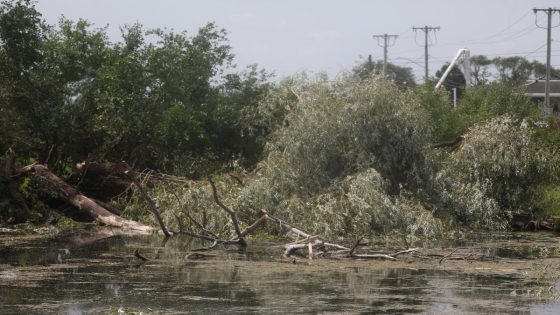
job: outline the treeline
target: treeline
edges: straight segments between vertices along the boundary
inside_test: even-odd
[[[47,162],[54,171],[63,172],[73,163],[85,160],[110,161],[124,161],[138,169],[151,168],[167,172],[195,176],[214,170],[225,160],[239,160],[245,167],[257,162],[263,144],[262,137],[268,131],[254,121],[254,107],[269,87],[269,74],[253,65],[238,73],[233,66],[234,58],[224,30],[211,23],[204,26],[193,35],[160,29],[148,30],[137,24],[122,27],[122,40],[117,42],[109,41],[106,28],[96,28],[85,20],[73,21],[62,18],[57,26],[47,25],[30,0],[3,2],[0,11],[0,91],[1,112],[0,119],[0,149],[4,152],[12,146],[23,160]]]

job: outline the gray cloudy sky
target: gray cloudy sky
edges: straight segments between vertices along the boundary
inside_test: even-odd
[[[558,0],[474,0],[466,1],[444,0],[388,0],[384,1],[348,0],[200,0],[39,0],[37,6],[49,23],[54,24],[62,14],[71,19],[84,18],[98,26],[109,25],[109,34],[114,41],[120,37],[119,25],[140,22],[149,28],[164,27],[187,31],[193,35],[201,25],[211,21],[228,30],[230,43],[236,56],[236,62],[240,68],[255,63],[281,77],[303,70],[313,73],[325,71],[332,77],[343,70],[352,68],[360,58],[372,54],[374,59],[383,59],[383,50],[371,36],[375,34],[399,34],[396,44],[389,48],[389,58],[392,63],[413,68],[418,80],[422,81],[424,56],[424,33],[411,31],[413,26],[438,26],[442,28],[435,34],[431,33],[430,60],[430,72],[431,76],[445,61],[450,61],[460,48],[469,48],[472,54],[482,54],[490,56],[522,56],[544,62],[546,51],[546,30],[535,27],[535,17],[542,26],[546,26],[546,16],[543,12],[535,16],[532,8],[560,7]],[[552,64],[560,68],[560,27],[552,30],[553,43]],[[556,13],[553,19],[553,25],[560,25],[560,14]]]

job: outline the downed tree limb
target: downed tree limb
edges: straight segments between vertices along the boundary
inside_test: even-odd
[[[142,261],[149,261],[149,259],[139,253],[139,249],[135,249],[134,254],[134,256]]]
[[[261,210],[261,213],[267,217],[268,221],[275,223],[281,227],[281,228],[285,228],[289,230],[297,235],[305,238],[309,238],[313,236],[292,225],[284,221],[269,214],[264,210]]]
[[[247,243],[244,239],[240,229],[238,220],[235,212],[220,201],[218,196],[216,187],[214,183],[210,177],[208,177],[208,181],[209,181],[211,186],[214,199],[215,202],[224,210],[229,214],[237,236],[238,236],[238,242],[241,247],[247,247]]]
[[[348,255],[348,256],[352,256],[357,248],[357,247],[361,245],[361,241],[363,240],[364,236],[363,236],[359,238],[358,239],[355,243],[350,250],[349,254]]]
[[[81,211],[90,216],[96,221],[104,225],[119,228],[132,234],[147,235],[156,232],[153,227],[131,220],[125,219],[112,213],[89,198],[82,194],[76,189],[65,182],[60,178],[51,172],[45,165],[39,164],[32,164],[19,170],[20,174],[30,173],[34,174],[43,180],[56,191],[59,197]]]
[[[200,230],[218,240],[218,236],[204,227],[204,225],[198,222],[194,217],[190,215],[189,210],[188,212],[185,206],[184,206],[179,198],[175,192],[172,192],[182,210],[180,210],[180,213],[185,215],[191,222],[197,226]],[[182,227],[181,229],[182,223],[176,214],[175,216],[178,221],[180,228],[181,233],[182,231]]]
[[[245,185],[243,181],[241,180],[242,179],[233,173],[231,172],[227,174],[232,178],[242,187],[246,186]]]
[[[464,139],[464,136],[460,135],[462,136],[459,136],[455,139],[447,141],[444,141],[437,143],[429,145],[429,148],[450,148],[453,150],[457,149]]]
[[[377,259],[392,260],[396,260],[396,258],[390,255],[384,254],[352,254],[354,255],[348,257],[352,258],[357,259]]]
[[[134,184],[137,188],[144,199],[145,199],[149,206],[149,210],[153,213],[163,233],[166,237],[170,237],[171,236],[164,223],[160,213],[159,212],[154,202],[148,195],[141,185],[138,180],[135,176],[131,176],[131,179]]]
[[[420,248],[411,248],[413,249],[408,249],[400,251],[397,252],[390,255],[391,256],[395,258],[400,255],[414,252],[418,250]]]
[[[354,252],[358,245],[356,244],[359,244],[363,238],[360,238],[356,243],[350,252],[347,256],[347,257],[357,259],[376,259],[393,260],[397,260],[397,256],[404,255],[402,254],[412,253],[418,250],[420,248],[415,248],[398,251],[394,253],[390,254],[355,254]]]
[[[439,260],[439,264],[443,264],[441,263],[446,259],[447,259],[453,255],[453,254],[459,250],[459,248],[454,249],[452,252],[451,252],[448,254],[444,256]]]
[[[284,245],[285,250],[283,255],[286,259],[291,256],[293,252],[299,249],[307,249],[308,253],[308,258],[311,259],[313,258],[313,248],[317,248],[323,246],[324,246],[324,242],[317,236],[315,236],[308,239]]]

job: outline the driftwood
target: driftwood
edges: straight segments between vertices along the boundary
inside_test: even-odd
[[[413,249],[408,249],[388,254],[356,254],[352,253],[352,254],[347,256],[347,257],[355,259],[365,259],[363,260],[372,259],[393,260],[397,260],[397,256],[417,251],[420,248],[411,248]]]

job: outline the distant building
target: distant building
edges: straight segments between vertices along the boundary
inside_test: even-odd
[[[526,90],[525,95],[530,97],[536,100],[541,107],[544,103],[545,95],[545,86],[546,80],[542,79],[538,79],[536,80],[531,80],[527,81],[526,86]],[[549,93],[550,97],[550,102],[552,109],[558,113],[560,110],[560,80],[556,79],[550,79],[550,89]]]

